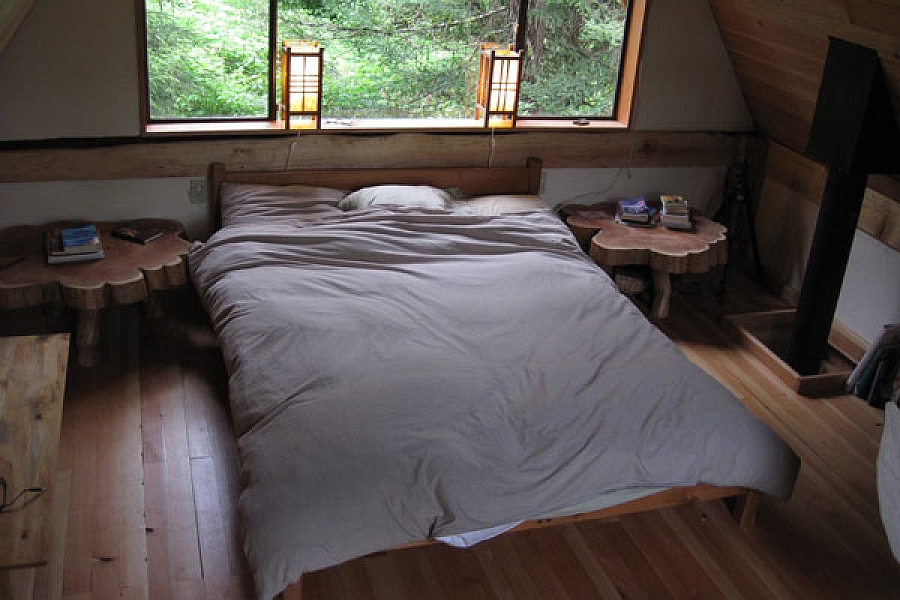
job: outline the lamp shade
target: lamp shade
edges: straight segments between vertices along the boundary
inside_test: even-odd
[[[514,127],[516,118],[521,74],[521,52],[513,50],[512,46],[504,47],[494,44],[482,43],[480,53],[476,103],[476,119],[482,121],[485,127]]]
[[[314,41],[292,39],[283,41],[282,48],[282,118],[287,129],[318,129],[321,125],[321,112],[323,49]]]

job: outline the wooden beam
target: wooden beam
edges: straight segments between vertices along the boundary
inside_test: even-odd
[[[540,158],[545,168],[581,167],[614,168],[623,166],[640,167],[720,166],[729,164],[742,134],[694,132],[521,132],[457,134],[399,133],[373,134],[306,134],[301,136],[146,142],[139,139],[102,146],[92,141],[89,147],[29,147],[24,142],[21,149],[8,146],[0,152],[0,183],[72,180],[95,180],[170,177],[205,177],[209,163],[222,162],[231,170],[265,170],[291,168],[362,168],[460,166],[520,166],[530,157]]]
[[[2,55],[12,39],[19,27],[34,4],[34,0],[7,0],[4,2],[0,3],[0,55]]]
[[[808,257],[785,361],[802,376],[818,375],[828,352],[828,336],[832,325],[866,192],[868,173],[894,173],[900,165],[900,154],[897,150],[900,135],[877,51],[871,48],[831,36],[805,153],[828,166],[828,173],[818,213],[814,235]]]

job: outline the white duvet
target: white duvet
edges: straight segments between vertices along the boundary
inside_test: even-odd
[[[644,486],[742,485],[787,498],[799,464],[790,449],[719,384],[691,363],[616,290],[609,278],[582,253],[567,228],[548,211],[491,217],[462,216],[440,211],[374,208],[273,224],[227,226],[192,249],[189,258],[193,280],[218,332],[230,377],[230,399],[240,451],[243,489],[238,503],[245,531],[245,547],[260,598],[269,599],[303,574],[376,551],[427,538],[477,530],[559,511],[610,491]]]

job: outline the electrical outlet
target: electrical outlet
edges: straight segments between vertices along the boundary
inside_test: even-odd
[[[189,191],[188,189],[189,201],[192,204],[205,204],[207,200],[206,180],[202,179],[192,179],[189,184]]]

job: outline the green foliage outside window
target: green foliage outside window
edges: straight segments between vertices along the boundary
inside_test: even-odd
[[[330,118],[473,118],[479,42],[508,43],[514,41],[519,4],[489,0],[456,0],[449,2],[414,0],[279,0],[277,39],[297,38],[316,39],[325,50],[323,117]],[[268,113],[268,87],[273,82],[268,69],[268,0],[146,0],[147,45],[151,119],[240,116],[265,117]],[[520,114],[540,116],[611,116],[614,102],[626,12],[618,0],[530,0]]]

